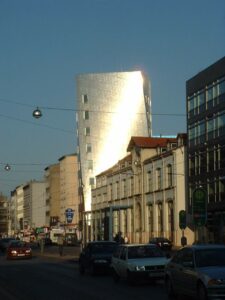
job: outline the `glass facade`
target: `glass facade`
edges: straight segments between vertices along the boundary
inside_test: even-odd
[[[212,241],[221,242],[225,237],[225,196],[224,191],[225,169],[225,78],[225,57],[201,72],[187,82],[187,120],[188,142],[188,177],[189,193],[188,197],[189,213],[192,214],[192,196],[195,189],[200,186],[207,191],[207,198],[208,220],[206,225],[209,231],[214,231]],[[219,223],[216,225],[217,220]]]
[[[94,184],[94,182],[88,178],[93,178],[116,163],[127,154],[127,146],[130,140],[131,136],[151,136],[151,110],[150,83],[146,76],[140,71],[133,72],[121,72],[84,74],[78,75],[76,79],[77,95],[77,133],[80,168],[79,174],[80,178],[80,185],[83,189],[84,207],[85,211],[91,210],[91,187],[90,182]],[[90,161],[92,161],[92,168],[90,168]]]

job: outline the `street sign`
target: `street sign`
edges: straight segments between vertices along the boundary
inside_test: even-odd
[[[65,212],[67,223],[72,223],[73,218],[74,214],[74,210],[70,208],[68,208],[68,210],[67,208]]]
[[[185,210],[181,210],[179,213],[179,225],[180,229],[185,229],[187,225],[186,224],[186,212]]]
[[[192,209],[194,225],[199,226],[197,227],[203,226],[206,224],[207,216],[207,195],[206,191],[202,188],[196,188],[193,192],[193,211]]]

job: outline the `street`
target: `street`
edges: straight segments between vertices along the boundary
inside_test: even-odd
[[[92,276],[88,274],[83,276],[79,274],[78,269],[77,256],[74,247],[66,248],[62,259],[58,254],[58,248],[53,246],[46,249],[43,256],[38,249],[34,251],[34,256],[31,260],[7,261],[4,254],[0,254],[0,300],[43,300],[47,299],[62,300],[68,300],[72,299],[81,300],[91,299],[96,300],[105,299],[109,300],[131,299],[148,299],[149,297],[153,300],[158,299],[162,300],[167,299],[163,282],[159,282],[154,285],[148,284],[142,284],[131,286],[124,282],[114,283],[112,279],[109,275],[104,275]]]

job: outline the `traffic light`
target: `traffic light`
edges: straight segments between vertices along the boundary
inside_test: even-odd
[[[179,213],[179,225],[180,229],[185,229],[187,225],[186,224],[186,212],[185,210],[181,210]]]

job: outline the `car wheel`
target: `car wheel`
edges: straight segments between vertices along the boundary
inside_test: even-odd
[[[170,299],[174,299],[176,298],[176,294],[175,294],[172,282],[170,278],[168,276],[165,280],[165,285],[167,294],[169,298]]]
[[[120,278],[117,272],[113,269],[112,272],[112,276],[115,283],[118,283],[120,279]]]
[[[85,271],[85,269],[83,265],[81,264],[79,264],[79,271],[80,275],[84,275]]]
[[[197,289],[197,295],[199,300],[206,300],[208,299],[207,294],[207,292],[205,286],[201,283],[199,283]]]

